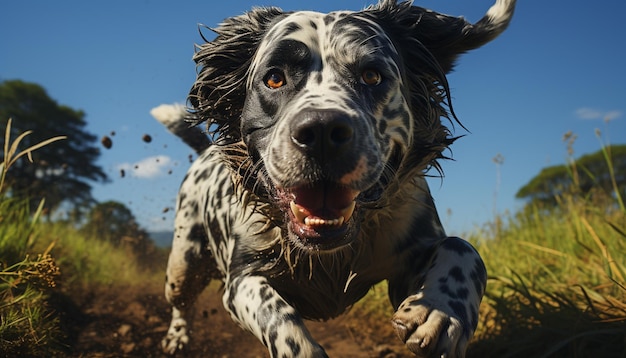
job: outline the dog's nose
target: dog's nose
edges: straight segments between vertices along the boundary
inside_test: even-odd
[[[307,111],[302,113],[292,122],[291,129],[291,137],[294,144],[304,151],[320,159],[326,159],[330,156],[338,155],[350,148],[353,141],[354,133],[351,118],[344,113],[336,111]]]

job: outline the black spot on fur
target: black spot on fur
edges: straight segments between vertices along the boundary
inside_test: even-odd
[[[461,287],[459,288],[455,291],[451,290],[447,283],[444,282],[440,284],[439,289],[441,293],[445,294],[449,297],[453,299],[461,299],[466,300],[469,295],[469,290],[465,287]]]
[[[335,15],[331,14],[329,14],[324,17],[324,22],[326,26],[328,26],[336,20]]]
[[[315,75],[315,80],[318,85],[322,83],[323,79],[323,76],[321,72],[317,72]],[[318,96],[319,98],[319,95]]]
[[[261,298],[263,302],[266,302],[270,300],[273,296],[268,286],[263,286],[259,292]]]
[[[287,37],[293,33],[298,31],[302,29],[302,28],[299,24],[294,22],[289,22],[291,23],[286,24],[281,32],[281,36],[286,37]]]
[[[456,281],[460,283],[462,283],[466,281],[466,279],[461,267],[457,266],[453,266],[455,267],[451,268],[448,274],[451,277]]]
[[[472,282],[477,293],[482,296],[484,292],[484,288],[486,284],[487,276],[486,270],[482,261],[478,257],[475,261],[475,264],[469,276]]]
[[[287,337],[285,342],[290,349],[292,354],[292,357],[294,357],[298,356],[301,350],[301,348],[299,344],[291,337]]]
[[[206,233],[204,227],[200,224],[194,224],[189,231],[189,235],[186,239],[191,242],[198,242],[205,243],[207,239]]]
[[[448,250],[453,251],[460,256],[470,253],[474,252],[473,248],[466,242],[461,239],[457,238],[448,238],[442,243],[441,247]]]
[[[278,333],[274,330],[270,330],[270,332],[268,336],[268,343],[271,348],[272,352],[272,357],[277,357],[278,355],[278,349],[276,344],[277,336],[278,338]]]
[[[181,192],[178,197],[178,205],[177,210],[179,210],[183,205],[187,197],[187,194],[185,192]]]

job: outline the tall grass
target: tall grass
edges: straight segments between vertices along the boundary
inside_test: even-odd
[[[566,197],[558,210],[550,211],[533,207],[505,220],[506,224],[497,237],[487,229],[472,236],[485,261],[490,275],[486,297],[482,309],[482,320],[474,349],[475,357],[623,357],[626,352],[626,290],[625,285],[626,247],[626,214],[621,211],[607,215],[571,197]]]
[[[557,207],[545,207],[539,204],[530,204],[516,214],[496,217],[503,224],[496,230],[494,225],[488,225],[471,235],[470,239],[478,248],[488,268],[489,278],[487,293],[482,309],[482,320],[469,356],[482,357],[626,357],[626,210],[620,193],[614,184],[614,193],[601,197],[584,195],[574,189],[558,197]],[[575,161],[569,163],[574,185],[579,176]],[[610,154],[604,147],[605,158],[613,176]]]
[[[58,315],[50,306],[49,298],[51,294],[72,294],[92,285],[135,284],[158,279],[155,273],[147,274],[139,268],[132,251],[95,238],[87,237],[71,224],[60,222],[43,222],[39,220],[43,209],[43,199],[36,211],[31,213],[29,200],[14,195],[5,185],[11,166],[20,158],[25,157],[32,162],[31,152],[66,137],[55,137],[19,151],[19,144],[31,131],[24,132],[11,141],[11,119],[6,126],[3,158],[0,164],[0,357],[58,356],[68,352],[60,326]]]
[[[28,255],[35,242],[35,232],[43,206],[43,200],[33,214],[30,210],[29,200],[9,195],[5,186],[5,179],[10,168],[19,158],[26,156],[32,161],[31,152],[65,137],[54,137],[18,152],[18,145],[31,131],[20,134],[15,140],[11,142],[11,120],[9,119],[6,126],[3,158],[0,164],[0,351],[7,356],[40,356],[58,352],[61,333],[58,329],[57,321],[46,308],[45,304],[47,291],[55,287],[59,272],[58,267],[50,254],[51,247],[50,243],[39,255]]]
[[[60,222],[46,222],[39,225],[36,229],[37,235],[45,239],[35,244],[35,248],[42,248],[46,242],[51,240],[56,243],[51,251],[63,273],[61,284],[64,291],[75,291],[88,287],[105,286],[113,284],[124,285],[134,285],[157,282],[161,284],[163,279],[161,270],[150,270],[141,265],[137,258],[137,254],[130,247],[116,245],[110,242],[94,237],[86,236],[84,232],[66,223]]]

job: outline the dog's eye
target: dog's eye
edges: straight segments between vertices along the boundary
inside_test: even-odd
[[[270,71],[266,76],[264,81],[265,81],[266,86],[270,88],[271,89],[277,89],[285,85],[285,78],[283,74],[281,72],[277,71]]]
[[[367,69],[363,71],[361,75],[361,79],[362,83],[367,85],[374,86],[380,84],[382,80],[382,76],[381,75],[378,71],[371,69]]]

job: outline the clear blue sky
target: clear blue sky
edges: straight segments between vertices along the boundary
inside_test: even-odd
[[[183,103],[194,77],[193,44],[202,41],[196,29],[199,22],[213,27],[226,17],[240,14],[254,6],[275,5],[287,10],[304,9],[323,11],[346,9],[358,10],[368,5],[368,1],[315,1],[301,2],[281,0],[185,1],[24,1],[3,2],[0,8],[0,80],[20,79],[41,84],[57,102],[86,111],[87,130],[99,137],[115,132],[112,149],[103,149],[99,162],[113,181],[109,184],[95,186],[93,192],[99,201],[116,200],[128,205],[144,227],[152,231],[172,228],[173,212],[162,213],[164,208],[173,206],[178,186],[188,166],[189,149],[163,129],[148,113],[159,104]],[[456,113],[471,133],[457,127],[456,135],[469,134],[452,145],[454,161],[444,161],[445,180],[431,180],[431,188],[443,220],[450,234],[459,234],[481,225],[492,217],[494,211],[514,210],[523,204],[514,199],[515,192],[545,166],[563,163],[567,155],[562,135],[571,129],[579,136],[574,146],[577,155],[598,150],[601,145],[593,130],[599,128],[610,143],[626,143],[626,20],[626,2],[611,0],[590,1],[574,0],[520,0],[511,27],[494,42],[461,58],[455,72],[449,76]],[[477,21],[492,4],[492,0],[427,0],[415,4],[453,15],[463,15],[472,22]],[[492,159],[499,154],[504,157],[498,187],[496,166]],[[151,134],[152,143],[142,142],[142,134]],[[119,168],[127,168],[125,178],[120,177]],[[613,119],[607,124],[602,120],[607,116]],[[139,162],[139,171],[131,169]]]

